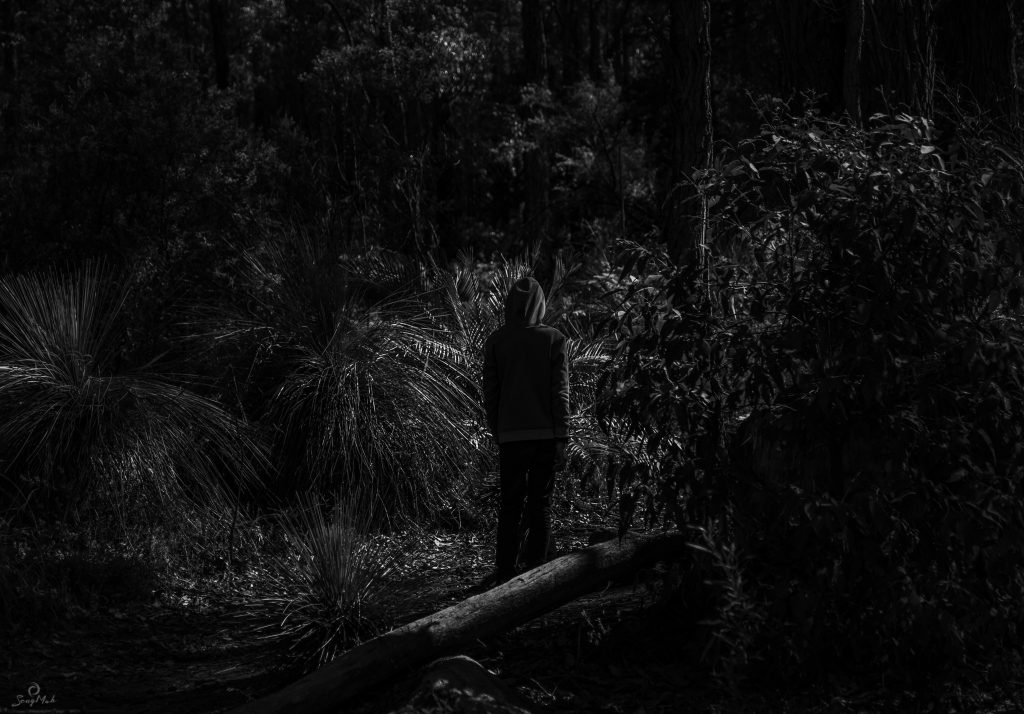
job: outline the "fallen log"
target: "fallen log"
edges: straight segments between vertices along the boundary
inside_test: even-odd
[[[399,709],[394,710],[389,714],[419,714],[423,712],[440,711],[456,714],[531,714],[529,702],[512,687],[504,682],[476,661],[464,655],[457,655],[436,660],[427,666],[409,703]]]
[[[292,712],[325,713],[338,711],[339,704],[378,684],[385,682],[478,639],[493,636],[601,587],[607,582],[659,561],[681,556],[686,546],[683,533],[675,531],[651,536],[628,534],[567,554],[522,574],[505,583],[356,646],[328,664],[274,693],[233,710],[231,714],[284,714]]]

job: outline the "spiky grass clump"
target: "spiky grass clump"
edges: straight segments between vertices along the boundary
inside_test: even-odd
[[[290,651],[310,667],[320,666],[356,643],[379,632],[385,622],[387,610],[383,598],[388,576],[395,567],[395,550],[385,538],[371,532],[377,502],[369,489],[359,488],[346,497],[338,496],[333,505],[328,506],[318,497],[308,494],[299,498],[297,508],[282,514],[281,523],[288,546],[284,552],[271,558],[268,594],[249,602],[245,616],[272,619],[273,623],[260,628],[271,638],[287,642]]]
[[[270,405],[270,414],[281,429],[284,445],[290,445],[310,482],[333,486],[362,482],[371,483],[391,509],[392,517],[448,506],[458,493],[471,440],[471,425],[478,405],[461,382],[459,356],[439,332],[423,321],[387,315],[385,305],[374,310],[353,307],[339,320],[327,345],[301,345]]]
[[[258,481],[258,446],[247,437],[243,426],[216,403],[187,389],[184,377],[157,373],[151,365],[133,370],[123,365],[127,281],[106,267],[90,265],[63,275],[54,271],[0,278],[0,459],[6,462],[8,478],[0,485],[8,501],[30,510],[42,500],[57,519],[78,518],[92,511],[95,520],[126,529],[132,524],[179,524],[201,511],[227,508],[227,487],[252,486]]]
[[[468,363],[445,329],[430,316],[419,293],[402,290],[388,299],[367,293],[367,282],[378,275],[385,288],[394,275],[419,275],[421,270],[394,257],[360,261],[342,256],[328,238],[299,232],[270,237],[244,261],[245,275],[238,280],[250,291],[244,304],[209,327],[210,344],[239,344],[239,353],[263,354],[245,347],[245,337],[264,348],[272,346],[273,357],[243,368],[245,372],[261,375],[259,408],[264,422],[276,429],[280,492],[283,497],[312,488],[325,493],[357,483],[371,484],[387,507],[380,514],[396,521],[419,514],[456,511],[466,485],[475,448],[475,429],[481,409]],[[352,275],[355,265],[368,274]]]

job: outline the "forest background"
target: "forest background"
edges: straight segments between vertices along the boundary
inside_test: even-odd
[[[672,596],[709,673],[735,688],[744,677],[812,679],[837,670],[913,683],[1018,677],[1024,608],[1022,466],[1021,200],[1024,176],[1017,49],[1024,11],[1015,0],[661,0],[323,0],[96,0],[0,1],[0,525],[0,614],[10,630],[96,605],[112,581],[216,580],[229,590],[261,583],[239,608],[282,621],[282,639],[319,662],[384,625],[371,606],[396,564],[388,533],[493,529],[496,456],[482,421],[479,386],[482,339],[502,321],[502,299],[513,279],[534,273],[550,296],[548,321],[571,336],[574,421],[561,522],[571,523],[587,499],[614,504],[619,527],[677,527],[693,535],[694,553]]]

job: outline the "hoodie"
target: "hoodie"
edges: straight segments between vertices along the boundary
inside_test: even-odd
[[[522,278],[514,284],[507,297],[505,307],[505,324],[489,336],[485,343],[483,379],[485,408],[488,426],[498,443],[542,439],[564,439],[568,437],[569,403],[568,364],[566,354],[566,338],[556,329],[541,323],[546,307],[543,290],[535,278]]]

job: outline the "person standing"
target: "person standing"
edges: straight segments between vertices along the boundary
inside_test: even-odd
[[[541,323],[546,309],[545,296],[539,283],[533,277],[524,277],[513,285],[506,299],[504,325],[489,336],[485,343],[483,378],[485,409],[488,426],[499,447],[500,494],[495,577],[499,584],[516,575],[520,523],[524,514],[529,531],[525,555],[527,569],[545,562],[548,553],[550,506],[556,468],[564,467],[569,428],[569,373],[565,337],[559,330]]]

